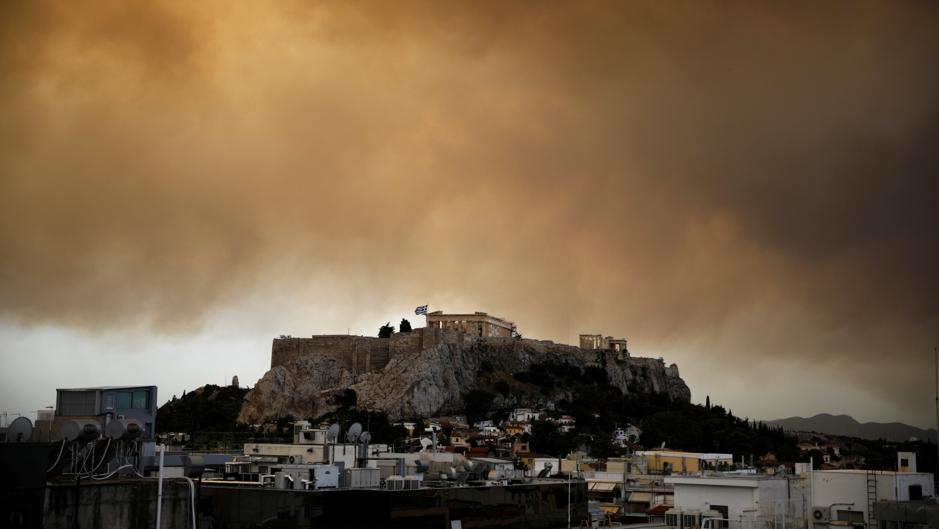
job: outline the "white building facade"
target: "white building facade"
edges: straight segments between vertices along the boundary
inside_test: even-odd
[[[674,486],[674,510],[684,513],[704,513],[710,511],[719,512],[723,521],[720,526],[732,529],[750,529],[761,528],[768,524],[778,527],[804,527],[806,501],[802,479],[790,476],[736,475],[716,476],[677,476],[665,478],[665,483]]]
[[[935,497],[935,488],[932,473],[853,470],[827,470],[813,472],[808,475],[811,497],[809,516],[811,521],[817,528],[826,527],[831,522],[842,521],[857,523],[867,523],[873,510],[873,503],[877,501],[896,501],[903,502],[926,497]]]

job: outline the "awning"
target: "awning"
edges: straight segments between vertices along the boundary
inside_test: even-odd
[[[588,490],[595,492],[609,492],[615,490],[619,485],[618,483],[608,482],[603,482],[595,481],[589,483]]]
[[[642,503],[649,504],[652,500],[652,492],[632,492],[629,496],[627,502],[632,503]]]
[[[619,513],[620,509],[621,508],[617,505],[601,505],[601,509],[604,513],[609,514],[615,514]]]

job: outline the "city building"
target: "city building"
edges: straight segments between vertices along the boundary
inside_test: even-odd
[[[878,502],[907,502],[936,496],[932,473],[856,470],[823,470],[809,473],[811,522],[818,528],[826,527],[832,522],[862,523],[867,524],[874,515],[874,505]]]
[[[269,466],[327,464],[337,464],[345,468],[353,468],[361,459],[391,452],[386,444],[371,443],[366,446],[360,442],[343,442],[338,439],[331,441],[327,438],[328,430],[323,428],[315,428],[305,421],[295,421],[294,426],[294,438],[292,444],[280,443],[244,443],[243,455],[229,464],[229,473],[254,474],[269,472]]]
[[[646,471],[651,474],[685,474],[702,472],[706,470],[719,470],[733,465],[733,454],[707,453],[699,453],[670,450],[651,450],[649,451],[637,451],[634,455],[642,457],[645,461]]]
[[[510,416],[511,420],[515,422],[531,422],[539,419],[541,412],[528,408],[515,408]]]
[[[113,418],[138,421],[143,431],[143,438],[152,439],[155,429],[157,406],[157,386],[107,386],[99,387],[57,389],[55,411],[51,430],[55,429],[57,423],[66,420],[87,420],[103,425],[102,419],[109,415]],[[36,429],[42,432],[42,427]]]
[[[667,516],[685,516],[691,513],[700,514],[712,511],[717,513],[714,517],[727,522],[721,526],[744,527],[776,526],[787,527],[802,527],[805,513],[803,485],[802,478],[791,476],[741,475],[724,474],[716,476],[670,476],[665,478],[665,484],[673,486],[674,498],[674,507]],[[666,525],[675,525],[667,521]]]
[[[897,470],[900,472],[917,472],[916,452],[898,452],[897,456],[898,462]]]
[[[456,330],[480,337],[512,337],[516,328],[514,323],[488,314],[484,312],[476,312],[472,314],[445,314],[441,311],[434,311],[426,315],[427,328],[436,329]]]
[[[617,427],[614,432],[613,436],[615,441],[623,447],[627,443],[637,443],[641,435],[641,429],[631,424],[628,424],[624,427]]]
[[[465,431],[457,430],[453,430],[450,435],[450,445],[456,448],[467,448],[470,446],[469,441],[469,435]]]

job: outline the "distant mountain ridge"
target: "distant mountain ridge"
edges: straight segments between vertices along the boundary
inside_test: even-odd
[[[897,442],[906,441],[912,437],[922,440],[927,440],[935,441],[937,436],[936,429],[926,430],[899,422],[882,423],[874,422],[860,423],[851,416],[822,413],[809,418],[795,417],[766,421],[768,425],[781,426],[786,430],[815,432],[868,439],[884,439]]]

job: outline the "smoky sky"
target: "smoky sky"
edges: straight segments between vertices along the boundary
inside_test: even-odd
[[[680,354],[682,368],[715,364],[742,377],[763,377],[784,366],[828,376],[831,388],[810,388],[788,378],[794,392],[861,391],[925,422],[931,410],[931,353],[939,334],[939,208],[939,6],[932,2],[708,3],[684,2],[302,2],[255,5],[214,2],[11,2],[0,7],[0,317],[24,329],[52,326],[104,333],[141,324],[161,336],[198,336],[205,320],[227,307],[303,282],[328,283],[329,296],[306,300],[309,305],[355,307],[400,303],[492,312],[515,319],[524,335],[572,343],[579,332],[604,332]]]

